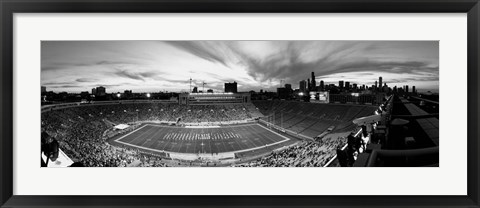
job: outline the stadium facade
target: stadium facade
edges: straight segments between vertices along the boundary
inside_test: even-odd
[[[227,92],[223,93],[184,93],[179,95],[179,104],[184,105],[215,105],[236,104],[243,104],[251,102],[251,97],[250,93],[240,93]]]
[[[67,103],[42,106],[42,131],[49,135],[46,140],[58,140],[58,160],[66,163],[79,162],[86,166],[154,166],[221,166],[262,167],[377,166],[438,166],[438,102],[433,102],[414,94],[392,94],[380,93],[364,94],[354,93],[332,94],[320,91],[313,93],[312,102],[289,100],[251,100],[250,93],[181,93],[177,99],[163,100],[121,100]],[[423,108],[435,113],[427,113],[419,108]]]

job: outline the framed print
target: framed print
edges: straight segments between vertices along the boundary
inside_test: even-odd
[[[234,206],[241,207],[275,207],[438,206],[479,207],[478,138],[478,1],[414,1],[408,2],[342,1],[338,2],[318,1],[180,1],[104,1],[41,1],[2,1],[2,57],[1,90],[2,104],[0,201],[2,207],[72,206],[93,207],[113,206],[188,207]]]

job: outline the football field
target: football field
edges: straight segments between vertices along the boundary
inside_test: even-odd
[[[145,125],[115,140],[116,142],[133,147],[158,152],[167,152],[201,154],[232,152],[243,152],[263,148],[269,146],[279,144],[288,141],[289,138],[277,133],[257,124],[250,124],[230,126],[224,126],[209,128],[191,128],[164,126],[152,124],[145,124]]]

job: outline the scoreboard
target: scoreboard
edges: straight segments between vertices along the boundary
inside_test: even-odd
[[[329,103],[329,96],[328,92],[322,91],[316,92],[318,91],[311,91],[309,94],[310,98],[310,102],[323,103]]]

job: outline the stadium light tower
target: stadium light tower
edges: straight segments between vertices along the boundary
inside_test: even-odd
[[[204,89],[205,84],[208,84],[204,82],[202,84],[202,92],[204,93],[205,92]]]
[[[146,94],[147,98],[150,98],[152,96],[150,95],[152,94],[148,93]]]
[[[137,122],[136,120],[137,124],[139,120],[139,109],[136,109],[136,116]]]

